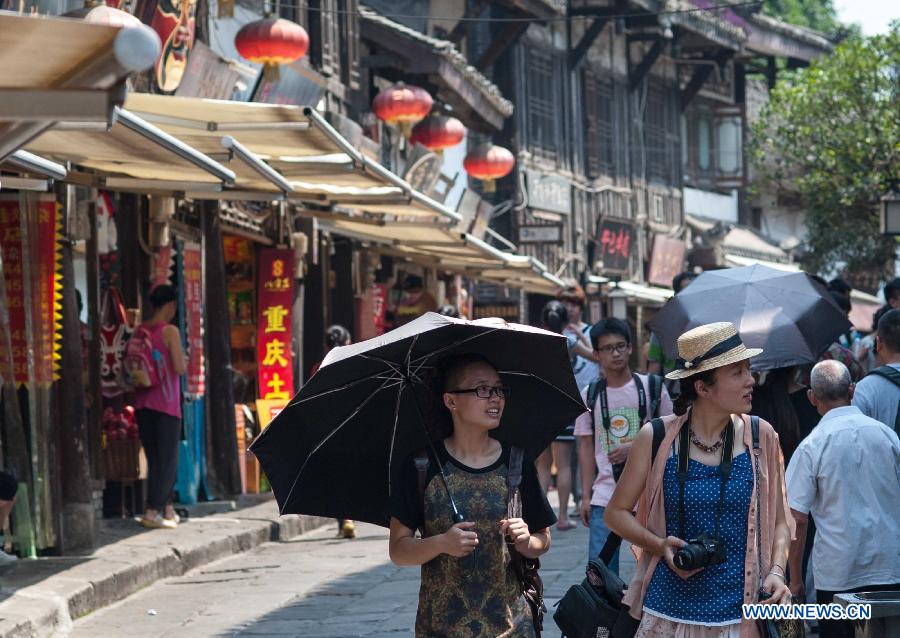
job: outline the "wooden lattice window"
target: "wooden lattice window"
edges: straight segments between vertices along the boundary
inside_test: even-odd
[[[562,144],[559,124],[562,116],[560,101],[561,94],[560,79],[553,56],[535,48],[527,48],[526,57],[528,75],[526,77],[527,125],[529,148],[534,157],[556,162],[559,158]]]
[[[599,77],[590,71],[585,69],[583,76],[585,166],[588,176],[593,178],[603,175],[613,175],[615,168],[614,125],[614,86],[611,79]]]

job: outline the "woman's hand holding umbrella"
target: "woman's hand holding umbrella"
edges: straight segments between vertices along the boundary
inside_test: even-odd
[[[461,522],[456,524],[441,536],[444,553],[454,557],[461,558],[469,555],[474,552],[478,544],[477,532],[472,531],[476,524],[472,522]]]

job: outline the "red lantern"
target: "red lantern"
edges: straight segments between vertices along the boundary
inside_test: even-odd
[[[508,149],[495,145],[479,147],[468,154],[464,160],[464,168],[470,176],[484,181],[484,192],[495,192],[495,181],[509,174],[515,165],[515,158]]]
[[[410,137],[410,143],[418,143],[430,150],[440,153],[445,149],[455,146],[463,140],[466,130],[462,123],[456,118],[434,113],[415,126]]]
[[[433,103],[431,96],[422,88],[400,82],[380,92],[373,101],[372,110],[378,118],[390,125],[398,127],[405,138],[409,138],[413,125],[423,120],[431,110]]]
[[[235,46],[239,54],[249,61],[265,65],[264,75],[271,80],[278,80],[278,65],[289,64],[303,57],[308,52],[309,40],[307,33],[300,25],[281,18],[267,18],[254,21],[243,26],[235,37]]]

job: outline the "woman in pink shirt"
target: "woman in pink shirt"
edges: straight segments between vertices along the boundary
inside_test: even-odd
[[[171,285],[159,285],[152,290],[149,298],[154,311],[152,317],[138,328],[149,333],[159,382],[148,388],[136,388],[134,405],[141,441],[148,461],[148,493],[145,512],[140,521],[142,526],[154,528],[174,528],[179,521],[172,505],[172,492],[177,475],[178,453],[182,427],[182,400],[180,379],[187,369],[179,329],[170,323],[177,313],[177,292]]]

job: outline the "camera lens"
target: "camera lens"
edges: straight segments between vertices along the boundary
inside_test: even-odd
[[[707,552],[704,546],[699,543],[691,543],[679,549],[673,557],[673,562],[677,568],[685,571],[699,568],[706,565]]]

